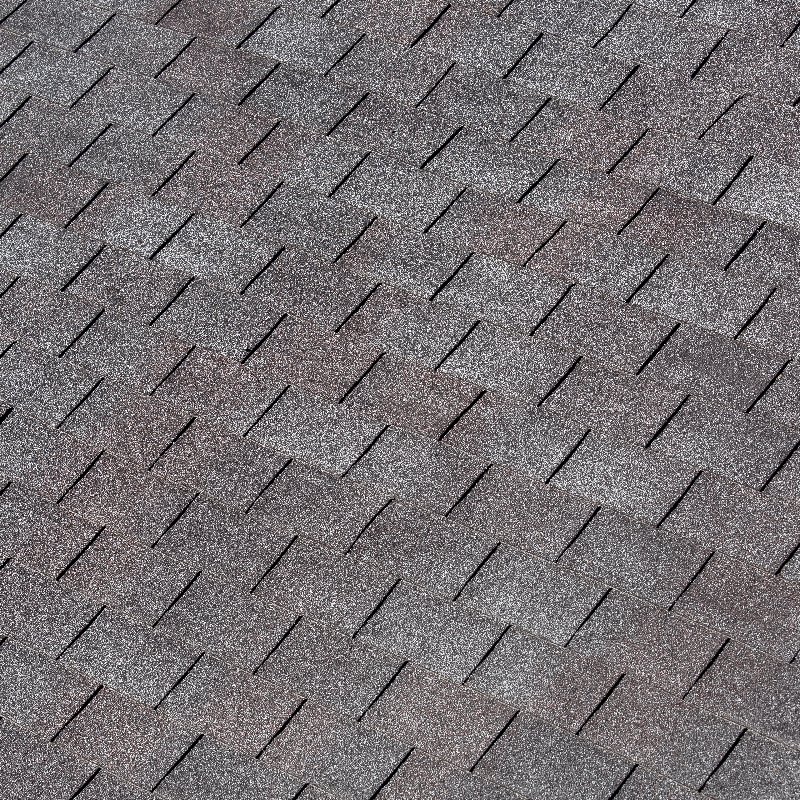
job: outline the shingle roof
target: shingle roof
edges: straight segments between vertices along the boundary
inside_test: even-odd
[[[800,5],[748,0],[450,0],[0,0],[0,793],[11,800],[265,800],[675,800],[699,795],[720,800],[793,800],[800,795],[800,200]]]

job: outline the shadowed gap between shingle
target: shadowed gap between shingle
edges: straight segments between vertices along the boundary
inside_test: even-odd
[[[556,158],[525,191],[516,201],[518,204],[522,203],[529,194],[539,185],[560,162],[561,158]]]
[[[629,72],[622,81],[611,93],[605,101],[599,106],[599,110],[603,110],[637,73],[639,69],[639,65],[635,65]]]
[[[720,647],[718,648],[709,661],[695,678],[690,685],[682,695],[682,699],[685,699],[692,690],[700,681],[706,673],[710,670],[731,641],[730,638],[726,638]]]
[[[678,16],[678,18],[684,18],[687,14],[697,2],[699,0],[691,0],[688,4]]]
[[[466,685],[466,684],[483,664],[485,663],[503,639],[511,629],[512,625],[508,624],[503,630],[462,681],[462,685]]]
[[[609,794],[608,800],[613,800],[617,797],[624,787],[627,782],[633,775],[638,767],[638,764],[633,764],[633,765],[614,790],[610,796]]]
[[[31,40],[14,56],[5,64],[0,68],[0,76],[21,57],[35,42]]]
[[[800,549],[800,540],[789,552],[778,567],[775,572],[776,576],[780,575],[783,570],[790,562],[794,557]]]
[[[162,620],[174,607],[189,590],[202,573],[202,569],[198,571],[180,591],[159,616],[152,625],[152,628],[156,628],[157,626]]]
[[[27,0],[22,0],[0,19],[0,26],[6,22],[19,10],[27,3]]]
[[[592,428],[588,428],[566,455],[553,470],[545,480],[544,483],[549,484],[552,480],[566,465],[572,458],[589,435]]]
[[[498,11],[496,15],[499,19],[517,0],[508,0]]]
[[[617,235],[621,235],[629,225],[631,225],[645,209],[648,205],[658,194],[661,187],[657,187],[634,213],[616,232]]]
[[[195,493],[195,494],[181,510],[169,523],[161,534],[155,539],[151,545],[151,548],[156,548],[162,539],[182,518],[189,510],[200,495],[199,491]]]
[[[335,196],[335,195],[344,185],[364,162],[370,157],[371,153],[368,150],[344,176],[331,190],[327,195],[329,199]]]
[[[729,31],[726,30],[720,39],[716,42],[691,74],[689,79],[693,80],[700,72],[727,37]]]
[[[668,261],[670,255],[668,252],[650,271],[631,292],[625,300],[625,304],[630,304],[638,294],[649,282],[660,268]]]
[[[388,424],[382,428],[365,449],[345,470],[340,477],[342,478],[346,477],[351,470],[367,455],[389,428]]]
[[[359,233],[333,258],[332,263],[334,264],[338,262],[351,248],[355,246],[358,242],[379,217],[373,216]]]
[[[438,77],[435,81],[423,95],[415,104],[413,107],[418,108],[434,93],[456,65],[454,60],[446,69],[439,78]]]
[[[242,106],[277,70],[281,66],[281,62],[276,62],[266,73],[263,77],[256,82],[240,99],[237,104],[238,106]]]
[[[658,529],[674,512],[703,473],[703,470],[699,470],[693,477],[686,487],[671,505],[656,525]]]
[[[111,182],[107,181],[102,184],[80,208],[73,215],[63,226],[65,230],[69,228],[95,201],[110,184]]]
[[[63,492],[57,500],[55,505],[59,505],[70,493],[88,474],[96,465],[105,453],[105,450],[101,450],[99,454],[92,459],[88,465],[74,480]]]
[[[583,729],[589,722],[600,710],[610,698],[613,693],[621,683],[625,677],[625,673],[622,673],[614,682],[604,695],[576,730],[574,735],[579,736]]]
[[[437,438],[438,441],[442,441],[446,436],[469,412],[483,397],[486,394],[486,390],[481,390],[454,418],[444,429]]]
[[[793,359],[786,360],[783,364],[754,399],[744,412],[745,414],[750,413],[753,409],[769,390],[782,374],[787,367],[791,364]]]
[[[361,721],[371,708],[377,704],[377,703],[387,690],[391,687],[408,665],[409,661],[405,660],[396,671],[389,679],[387,683],[382,687],[357,718],[358,721]]]
[[[554,561],[555,564],[559,563],[566,553],[568,552],[578,539],[589,526],[601,510],[602,506],[598,504],[593,510],[588,517],[579,527],[575,533],[561,550]]]
[[[772,481],[786,465],[800,446],[800,440],[793,445],[793,446],[759,488],[759,492],[764,492]]]
[[[721,112],[715,118],[698,136],[698,140],[702,140],[707,133],[737,104],[743,99],[749,95],[743,94],[736,98]]]
[[[29,154],[27,152],[21,154],[14,162],[5,172],[0,178],[0,184],[4,181],[22,164]]]
[[[195,155],[196,151],[192,150],[171,173],[164,178],[164,179],[151,194],[150,196],[154,197],[178,174]]]
[[[366,37],[366,33],[362,33],[331,65],[324,73],[325,77],[329,76],[333,69],[343,62],[356,46]]]
[[[282,6],[278,5],[271,10],[263,20],[259,23],[236,44],[235,49],[240,49],[255,35],[260,31],[263,26],[267,24],[272,17]]]
[[[159,25],[165,20],[167,16],[181,4],[182,0],[176,0],[173,4],[169,6],[165,12],[156,20],[155,25]]]
[[[99,684],[81,704],[78,708],[63,724],[53,735],[50,739],[51,743],[55,742],[64,730],[83,712],[101,691],[104,687],[103,684]]]
[[[88,550],[105,530],[107,526],[103,525],[95,532],[66,565],[56,576],[56,581],[60,581],[67,573]]]
[[[370,290],[356,305],[345,317],[333,331],[338,334],[353,317],[363,308],[373,295],[382,285],[379,281]]]
[[[206,651],[202,651],[196,658],[178,678],[159,700],[154,704],[153,709],[157,710],[162,703],[166,700],[168,696],[178,688],[204,656]]]
[[[352,633],[351,638],[355,640],[358,635],[370,621],[379,611],[384,604],[395,590],[402,580],[398,578],[381,598],[376,605],[353,633]]]
[[[441,154],[444,150],[463,130],[463,126],[458,126],[452,133],[447,136],[440,146],[439,146],[420,164],[420,169],[425,169],[431,161]]]
[[[723,268],[723,271],[727,272],[734,263],[739,259],[765,226],[767,225],[766,221],[762,221],[747,239],[736,251]]]
[[[721,200],[747,168],[753,159],[753,156],[748,156],[731,180],[712,201],[712,205],[716,205]]]
[[[680,328],[680,323],[676,323],[668,333],[648,356],[642,364],[637,370],[635,374],[638,376],[642,373],[658,354],[666,345],[672,337]]]
[[[285,181],[279,180],[277,183],[268,193],[252,210],[240,224],[242,228],[246,226],[261,210],[283,186]]]
[[[112,125],[108,124],[87,144],[79,151],[73,159],[68,162],[68,167],[73,167],[81,157],[87,153],[112,127]],[[2,127],[1,123],[0,127]]]
[[[350,109],[333,124],[326,133],[327,136],[330,136],[355,110],[365,101],[369,98],[370,94],[369,92],[365,92],[350,108]]]
[[[553,394],[555,394],[562,385],[579,364],[584,356],[579,355],[568,368],[561,377],[560,376],[553,385],[537,402],[537,407],[541,407]]]
[[[463,195],[467,190],[467,185],[455,195],[447,205],[426,227],[422,233],[428,234],[433,227],[440,221]]]
[[[57,661],[73,646],[77,643],[80,639],[90,628],[106,609],[106,605],[104,603],[98,610],[80,630],[75,635],[56,657]]]
[[[333,2],[320,14],[320,18],[324,18],[338,5],[341,0],[333,0]]]
[[[17,341],[18,340],[12,340],[0,353],[0,358],[5,357],[6,355]]]
[[[520,712],[520,709],[514,711],[514,712],[506,723],[475,761],[469,768],[469,772],[472,773],[483,759],[496,744],[512,724]],[[515,0],[511,0],[512,3]]]
[[[522,53],[503,75],[504,80],[510,77],[520,64],[529,54],[536,45],[543,38],[543,32],[539,32],[531,42],[524,52]]]
[[[83,792],[87,788],[88,788],[101,772],[101,767],[98,766],[82,784],[70,796],[69,800],[76,800]]]
[[[768,293],[761,303],[759,305],[742,325],[733,338],[734,340],[738,339],[755,320],[763,310],[777,290],[777,287],[773,287]]]
[[[628,13],[633,6],[631,2],[622,12],[606,31],[591,45],[593,49],[597,48],[617,27]]]
[[[281,400],[285,393],[289,390],[291,384],[287,384],[267,406],[248,428],[243,432],[243,437],[246,437],[266,416],[277,403]]]
[[[666,418],[644,445],[644,449],[648,449],[661,435],[668,426],[679,413],[688,400],[690,399],[691,395],[687,394],[680,402],[677,406]]]
[[[246,508],[243,514],[248,514],[263,496],[281,475],[293,462],[293,458],[288,458],[283,464],[272,476]]]
[[[370,796],[367,800],[376,800],[382,792],[389,784],[411,755],[415,752],[415,748],[413,746],[401,759],[377,788]]]
[[[528,266],[528,265],[538,253],[542,251],[560,232],[567,224],[568,220],[564,219],[559,224],[534,250],[526,260],[523,265],[523,267]]]
[[[428,299],[433,302],[438,296],[450,283],[471,260],[475,252],[470,252],[456,267],[452,273],[435,289]]]
[[[0,130],[9,122],[19,113],[22,111],[27,104],[31,99],[32,99],[33,95],[27,95],[7,116],[0,124]],[[73,162],[71,162],[70,165],[71,166]]]
[[[675,598],[670,604],[667,609],[668,611],[672,611],[676,605],[693,584],[703,572],[714,556],[716,551],[712,550],[692,576],[686,585],[681,590]]]
[[[298,539],[298,534],[296,534],[291,537],[289,541],[274,560],[268,565],[268,566],[264,573],[259,577],[255,584],[251,587],[250,592],[251,594],[255,593],[260,585],[267,577],[278,565],[284,557],[289,551]]]
[[[283,313],[263,336],[253,347],[248,349],[239,363],[244,364],[265,344],[265,342],[269,339],[288,316],[288,313]]]
[[[527,128],[546,107],[552,100],[552,96],[548,96],[537,108],[524,124],[510,137],[509,142],[510,143],[514,142],[519,135]]]
[[[191,285],[194,281],[196,277],[192,276],[184,282],[177,292],[155,316],[150,320],[149,325],[151,326],[157,322],[159,318],[167,312],[172,306]]]
[[[310,785],[309,783],[304,783],[300,788],[289,800],[299,800],[306,790]],[[335,1],[338,2],[338,0]]]
[[[420,41],[422,41],[438,23],[450,9],[451,5],[447,3],[425,29],[422,30],[408,46],[409,50],[413,49]]]
[[[450,348],[436,365],[433,371],[438,371],[447,361],[467,340],[471,335],[480,325],[480,320],[476,320],[455,344]]]
[[[154,78],[158,78],[171,66],[176,62],[181,55],[187,51],[196,40],[198,38],[194,35],[187,43],[178,50],[174,56],[170,59],[155,73]]]
[[[466,588],[474,579],[485,565],[493,556],[499,547],[501,543],[498,541],[489,551],[461,585],[455,594],[452,599],[453,602],[457,601]]]
[[[271,736],[264,746],[256,756],[256,759],[260,759],[275,739],[283,733],[307,702],[307,698],[302,698],[299,703],[287,718],[275,732]]]
[[[12,220],[0,233],[0,238],[2,238],[11,230],[12,230],[22,217],[22,213],[16,215]]]
[[[373,361],[344,393],[338,400],[338,404],[343,404],[347,399],[358,387],[366,378],[377,364],[381,361],[386,354],[386,351],[380,353]]]
[[[286,246],[281,246],[265,264],[261,269],[254,274],[252,278],[250,278],[240,291],[240,295],[244,295],[247,291],[263,274],[269,267],[273,265],[286,249]]]
[[[181,437],[187,433],[194,423],[196,419],[196,416],[192,416],[187,422],[166,446],[161,451],[158,456],[154,459],[148,467],[148,471],[151,471],[162,457],[170,450]]]
[[[69,108],[72,109],[76,106],[108,76],[114,68],[113,66],[109,67],[94,81],[70,104]]]
[[[606,170],[606,174],[612,174],[617,168],[643,140],[650,130],[649,128],[645,128],[643,132],[633,141],[612,165]]]
[[[255,151],[259,149],[261,145],[267,141],[271,135],[283,121],[282,119],[277,119],[275,123],[270,128],[237,162],[241,166]]]
[[[73,50],[74,54],[78,52],[101,32],[115,17],[117,13],[113,13],[105,19],[103,23],[79,43]]]
[[[161,386],[175,374],[186,361],[197,347],[195,345],[191,345],[187,350],[185,354],[182,355],[174,365],[158,382],[148,393],[149,396],[153,396]]]
[[[611,592],[611,588],[608,588],[590,610],[581,622],[565,642],[563,646],[565,647],[569,647],[574,638],[589,621],[607,598]]]
[[[0,293],[0,300],[9,292],[10,292],[20,279],[21,276],[18,275],[12,279],[9,283]]]
[[[460,504],[474,489],[494,465],[490,463],[489,465],[485,467],[481,473],[477,476],[457,499],[444,515],[445,518],[449,517],[452,513]]]
[[[188,95],[186,99],[173,110],[153,131],[151,135],[153,138],[157,136],[165,126],[171,122],[194,98],[197,95],[193,92]]]
[[[15,408],[13,405],[8,407],[5,411],[0,414],[0,424],[1,426],[14,410]]]
[[[165,773],[151,789],[151,793],[155,793],[161,784],[182,762],[191,752],[194,748],[203,738],[204,734],[200,733],[188,747],[168,769]]]
[[[271,657],[282,645],[300,623],[303,619],[303,615],[298,615],[289,627],[279,638],[272,648],[268,652],[258,665],[251,671],[253,675],[257,674]]]
[[[798,20],[784,39],[779,47],[785,47],[789,42],[800,27],[800,20]]]
[[[549,318],[559,307],[566,299],[576,284],[572,283],[565,289],[554,305],[550,307],[534,325],[529,332],[529,336],[533,336],[536,332]]]
[[[734,741],[726,751],[722,757],[698,788],[698,792],[702,792],[715,773],[719,770],[729,757],[747,732],[746,726],[739,734]]]
[[[359,541],[364,534],[377,520],[388,507],[394,503],[394,498],[390,498],[378,509],[364,526],[360,530],[353,539],[348,546],[343,552],[344,555],[348,555]]]

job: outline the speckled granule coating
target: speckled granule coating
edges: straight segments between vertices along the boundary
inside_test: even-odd
[[[0,797],[19,800],[798,800],[800,789],[800,7],[796,0],[89,0],[0,0]]]

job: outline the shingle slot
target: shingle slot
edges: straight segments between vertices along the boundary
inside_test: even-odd
[[[442,358],[434,368],[434,371],[438,371],[446,362],[467,340],[473,332],[477,329],[480,324],[480,320],[476,320],[470,327]]]
[[[106,180],[92,195],[75,213],[64,225],[64,229],[68,229],[95,201],[110,184],[111,183]]]
[[[408,665],[410,661],[406,660],[400,666],[383,687],[379,691],[376,695],[368,704],[358,717],[358,720],[361,721],[369,710],[376,704],[387,690],[391,687]]]
[[[410,44],[408,48],[409,50],[415,47],[438,23],[450,9],[450,5],[449,3],[444,6],[426,28],[420,32]]]
[[[155,24],[159,25],[165,20],[167,16],[181,4],[182,0],[176,0],[158,19]]]
[[[754,156],[748,156],[731,180],[712,201],[712,205],[716,205],[725,195],[730,189],[738,178],[742,175],[752,161]]]
[[[495,745],[513,723],[520,711],[516,709],[510,718],[503,727],[487,746],[474,763],[469,767],[469,772],[473,772],[480,762]],[[509,1],[514,2],[514,0]]]
[[[171,601],[166,608],[153,623],[151,627],[155,628],[189,590],[202,573],[202,569],[198,571]]]
[[[0,293],[0,299],[2,299],[7,293],[11,291],[20,279],[21,276],[18,275],[12,279],[9,283]]]
[[[168,696],[178,688],[204,656],[206,652],[202,651],[157,702],[153,707],[156,711],[162,703],[166,700]]]
[[[334,197],[335,195],[354,174],[361,165],[370,157],[371,153],[367,152],[356,163],[330,191],[327,196],[330,198]]]
[[[187,51],[196,40],[197,36],[194,36],[182,47],[178,51],[174,56],[170,59],[155,73],[154,77],[158,78],[170,67],[176,62],[181,55]]]
[[[101,768],[97,767],[90,775],[76,790],[70,797],[69,800],[76,800],[83,792],[97,777],[101,773]]]
[[[575,533],[563,548],[554,561],[554,563],[559,563],[560,561],[582,534],[589,526],[600,511],[602,506],[598,504],[593,510],[588,517],[579,527]]]
[[[537,407],[541,407],[553,394],[555,394],[582,360],[583,356],[579,355],[567,369],[562,376],[561,375],[552,386],[537,402]]]
[[[179,288],[177,292],[167,303],[151,320],[149,324],[151,326],[157,322],[160,317],[164,315],[191,285],[194,281],[196,277],[192,276]]]
[[[478,574],[485,565],[493,556],[502,542],[497,542],[484,557],[481,561],[470,574],[463,583],[452,598],[453,602],[457,601],[465,589]]]
[[[265,343],[274,333],[287,317],[288,313],[283,313],[263,336],[253,347],[248,349],[240,362],[241,364],[245,364]]]
[[[777,290],[777,287],[770,290],[763,300],[743,324],[734,336],[734,340],[738,339],[741,334],[751,325],[763,310]]]
[[[56,581],[60,581],[96,541],[106,528],[105,524],[97,530],[80,549],[59,573],[56,577]]]
[[[6,22],[19,10],[27,3],[27,0],[22,0],[0,19],[0,26]]]
[[[433,227],[441,220],[463,195],[468,190],[466,186],[458,192],[447,205],[426,227],[423,232],[427,235]]]
[[[437,438],[438,441],[442,441],[446,436],[468,413],[483,397],[487,390],[481,390],[456,416],[445,428]]]
[[[578,633],[587,623],[600,607],[610,594],[612,588],[608,588],[595,604],[573,632],[568,638],[564,644],[564,647],[568,647]]]
[[[69,717],[50,739],[51,743],[55,741],[66,728],[84,711],[100,692],[105,687],[101,683],[97,688],[92,691],[90,695],[86,698],[76,711]]]
[[[690,76],[690,80],[693,80],[700,72],[723,42],[724,42],[728,34],[728,31],[725,32],[700,62]]]
[[[634,764],[627,773],[609,797],[608,800],[614,800],[622,790],[627,782],[634,774],[639,764]]]
[[[279,477],[293,462],[293,458],[288,458],[283,464],[272,476],[262,488],[257,495],[245,509],[244,513],[248,514]]]
[[[258,25],[248,33],[236,44],[235,49],[240,49],[255,35],[260,31],[263,26],[267,24],[272,17],[281,7],[280,5],[276,5]]]
[[[148,393],[152,397],[164,383],[177,372],[190,356],[197,346],[193,345],[188,348],[186,352],[175,364],[158,382]]]
[[[114,68],[113,66],[107,68],[96,80],[91,83],[89,87],[80,94],[70,105],[70,109],[74,108],[80,102],[104,80],[112,71]],[[2,70],[0,70],[0,74],[2,74]]]
[[[682,698],[686,698],[691,691],[700,681],[706,673],[710,670],[731,641],[730,638],[726,638],[720,647],[716,651],[709,661],[695,678],[683,694]]]
[[[191,752],[194,748],[203,738],[204,734],[200,733],[174,763],[157,782],[151,789],[151,793],[155,793],[161,784],[182,762]],[[178,0],[179,3],[182,0]]]
[[[115,17],[117,13],[113,13],[105,19],[103,23],[78,44],[72,51],[76,53],[80,50],[101,32]]]
[[[261,210],[283,186],[285,181],[279,180],[277,183],[267,194],[251,211],[244,220],[240,223],[240,227],[245,227]]]
[[[333,0],[333,2],[320,14],[320,18],[324,18],[338,5],[341,0]]]
[[[83,636],[106,609],[106,605],[104,603],[98,610],[80,630],[75,635],[67,645],[62,650],[56,658],[58,660]],[[52,742],[55,739],[51,739]]]
[[[298,615],[286,631],[281,636],[257,666],[253,669],[252,673],[253,675],[257,674],[270,658],[281,646],[297,626],[303,619],[303,615]]]
[[[488,649],[481,657],[463,680],[461,685],[465,685],[480,667],[490,656],[506,635],[511,630],[512,626],[508,624]],[[489,748],[487,749],[478,760],[483,757]],[[514,719],[512,718],[508,724]]]
[[[258,760],[262,757],[271,743],[279,736],[280,736],[289,725],[295,717],[302,709],[307,702],[307,698],[302,698],[299,703],[287,718],[276,731],[272,735],[264,746],[259,752],[256,757]]]
[[[241,106],[277,71],[277,69],[281,66],[281,62],[277,62],[266,72],[264,76],[257,81],[240,99],[236,105]]]
[[[661,526],[671,515],[677,508],[691,489],[695,483],[704,472],[700,469],[694,476],[685,488],[661,518],[656,525],[657,528]]]
[[[379,281],[356,305],[345,317],[333,331],[338,334],[353,317],[363,308],[373,295],[382,285]]]
[[[625,304],[630,304],[641,290],[645,287],[660,268],[666,263],[669,258],[669,254],[666,254],[650,271],[640,283],[639,283],[625,300]]]
[[[522,195],[518,198],[517,203],[522,203],[525,198],[541,183],[560,162],[561,158],[556,158],[541,174]]]
[[[369,92],[365,92],[351,107],[348,111],[335,122],[327,132],[326,135],[330,135],[354,112],[355,112],[360,105],[369,98],[370,94]]]
[[[715,551],[712,550],[692,576],[688,583],[684,586],[668,607],[668,611],[672,611],[678,602],[703,572],[715,554]]]
[[[520,55],[504,74],[502,78],[508,79],[520,64],[528,55],[540,40],[543,36],[543,32],[539,32],[531,42],[524,52]]]
[[[92,459],[88,465],[63,492],[56,502],[57,505],[61,503],[80,482],[84,478],[86,477],[99,461],[105,453],[105,450],[101,450],[99,454]]]
[[[377,520],[389,506],[393,504],[395,498],[391,498],[383,504],[379,510],[375,512],[368,522],[362,527],[348,546],[343,552],[344,555],[349,554],[363,535]]]
[[[0,129],[13,119],[16,115],[22,111],[27,104],[32,98],[32,95],[29,95],[23,99],[10,113],[0,124]],[[70,163],[70,167],[74,162],[74,161]]]
[[[559,307],[566,299],[576,284],[574,283],[568,285],[556,302],[549,308],[530,330],[529,336],[533,336],[536,332],[549,318]]]
[[[324,73],[325,76],[328,76],[336,66],[343,62],[352,51],[367,35],[363,32],[331,65]]]
[[[167,176],[164,179],[151,194],[151,197],[155,197],[186,165],[195,155],[195,151],[194,150],[189,153],[173,171]]]
[[[191,427],[197,418],[193,415],[170,442],[163,448],[159,454],[151,463],[148,468],[148,472],[152,470],[158,462]]]
[[[15,161],[5,172],[0,178],[0,184],[4,181],[22,164],[27,157],[29,153],[22,153]]]
[[[447,136],[440,146],[435,149],[420,165],[420,169],[425,169],[430,162],[443,152],[446,147],[463,131],[463,126],[455,129],[452,133]]]
[[[743,99],[749,95],[743,94],[733,100],[698,136],[698,140],[702,140],[707,133],[737,104]]]
[[[298,539],[298,535],[294,534],[275,559],[270,563],[265,571],[258,579],[255,584],[251,587],[250,592],[251,594],[255,593],[260,585],[277,566],[292,547]]]
[[[241,166],[255,151],[259,149],[261,145],[267,141],[272,134],[278,127],[281,124],[282,120],[278,119],[260,139],[236,162]]]
[[[373,216],[360,232],[336,255],[332,261],[333,264],[337,263],[351,248],[355,246],[358,242],[374,223],[378,218],[377,216]]]
[[[655,442],[681,410],[688,400],[690,399],[691,395],[687,394],[680,402],[677,406],[667,417],[664,421],[647,441],[644,445],[644,448],[647,449]]]
[[[382,351],[362,373],[337,401],[339,404],[343,404],[346,400],[357,388],[365,379],[379,362],[382,360],[386,353]]]
[[[766,226],[766,221],[762,221],[747,239],[736,251],[724,267],[722,271],[727,271],[741,256],[755,239],[761,231]]]
[[[570,450],[561,462],[557,465],[544,482],[546,484],[550,483],[552,480],[571,459],[575,454],[591,432],[591,429],[587,429],[577,442]]]
[[[643,132],[633,141],[619,157],[606,171],[607,174],[612,174],[616,169],[644,139],[649,132],[650,128],[645,128]]]
[[[353,633],[351,638],[355,639],[361,631],[378,612],[400,583],[402,579],[398,578],[381,598],[376,605]]]
[[[418,108],[436,91],[439,86],[446,78],[456,65],[454,60],[446,69],[443,73],[429,88],[420,99],[416,102],[414,107]]]
[[[151,548],[156,548],[162,539],[182,518],[189,510],[200,495],[199,490],[169,523],[164,530],[151,545]]]
[[[32,40],[25,44],[23,48],[4,65],[0,69],[0,76],[21,57],[34,43]],[[0,24],[8,18],[9,13]],[[18,9],[14,9],[11,13],[13,13]],[[20,8],[22,4],[17,7]]]
[[[634,4],[630,2],[627,7],[622,12],[605,32],[593,43],[592,48],[595,49],[610,35],[621,22],[628,13]]]
[[[251,425],[243,432],[243,437],[246,437],[266,416],[273,407],[281,400],[284,395],[290,388],[290,384],[287,384],[266,407]]]
[[[639,65],[635,65],[629,72],[622,81],[611,93],[605,101],[599,106],[599,110],[604,109],[611,101],[626,85],[636,74],[639,69]]]
[[[617,231],[617,235],[621,235],[630,224],[634,222],[652,200],[656,197],[660,190],[658,186],[642,204],[639,208]]]
[[[702,792],[712,777],[722,766],[729,757],[744,736],[748,729],[744,728],[739,734],[734,741],[726,751],[720,760],[701,784],[698,789],[698,792]]]
[[[444,515],[445,517],[449,517],[450,515],[460,504],[474,489],[489,471],[493,465],[489,464],[470,484],[460,496],[456,500]]]
[[[152,132],[152,137],[156,137],[164,127],[168,124],[193,100],[196,95],[195,95],[194,91],[187,96],[185,100],[176,107]]]
[[[783,364],[750,404],[745,411],[745,414],[749,413],[765,395],[782,374],[787,367],[793,362],[791,358],[786,361]]]
[[[764,492],[772,481],[785,466],[800,446],[800,439],[789,451],[773,471],[767,478],[759,488],[759,491]]]
[[[552,96],[548,96],[537,108],[524,124],[510,137],[509,142],[514,142],[517,138],[536,118],[547,106],[552,100]]]
[[[276,262],[286,249],[286,246],[281,246],[256,274],[246,283],[240,291],[240,295],[244,295],[247,291],[263,274],[266,270]]]
[[[800,20],[798,20],[784,39],[779,47],[785,47],[800,28]]]
[[[625,677],[625,673],[622,673],[614,682],[608,690],[580,725],[575,732],[576,736],[580,734],[589,721],[594,717],[610,698],[613,693],[623,680]]]
[[[377,443],[389,428],[389,425],[385,425],[367,446],[365,450],[353,461],[351,465],[347,467],[340,477],[344,478],[369,452]]]
[[[669,341],[672,337],[680,328],[680,323],[676,323],[669,332],[649,355],[635,373],[637,376],[641,374]]]
[[[395,766],[374,792],[370,796],[367,800],[377,800],[382,791],[386,788],[403,765],[414,752],[415,748],[412,747]]]

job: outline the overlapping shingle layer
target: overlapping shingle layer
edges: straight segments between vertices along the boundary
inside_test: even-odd
[[[629,3],[592,0],[306,0],[1,0],[0,21],[0,794],[13,800],[292,800],[677,800],[698,795],[723,800],[792,800],[800,795],[800,367],[800,6],[751,0]]]

